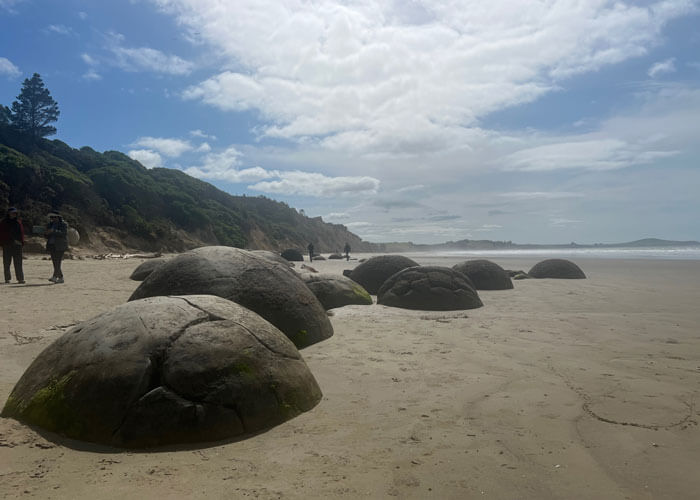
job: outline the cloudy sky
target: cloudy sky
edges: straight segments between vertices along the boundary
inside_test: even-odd
[[[644,237],[700,240],[700,0],[528,0],[234,0],[144,0],[97,2],[89,0],[0,0],[0,103],[10,106],[25,79],[38,71],[61,108],[57,138],[75,147],[123,151],[146,166],[180,169],[234,194],[265,195],[328,221],[343,224],[368,241],[439,242],[469,238],[551,243],[575,241],[583,243],[627,241]]]

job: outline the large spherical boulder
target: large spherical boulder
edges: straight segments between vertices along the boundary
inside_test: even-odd
[[[586,277],[582,270],[574,263],[565,259],[547,259],[535,264],[528,273],[529,276],[535,278],[547,278],[570,279],[585,279]]]
[[[513,289],[513,284],[507,272],[499,265],[487,260],[479,259],[475,260],[470,260],[454,265],[453,269],[466,275],[471,281],[475,289],[480,290],[498,290]]]
[[[80,235],[78,231],[74,228],[73,227],[69,227],[67,231],[67,239],[68,243],[70,246],[74,246],[78,244],[80,240]]]
[[[275,253],[267,250],[249,250],[254,254],[258,255],[273,261],[279,263],[283,264],[289,267],[295,266],[290,261]]]
[[[195,249],[171,259],[152,272],[131,295],[130,300],[154,296],[206,294],[219,296],[236,302],[258,313],[288,336],[299,349],[332,337],[333,329],[323,307],[297,274],[286,265],[277,263],[248,251],[230,247],[214,246]]]
[[[169,259],[166,258],[154,258],[145,261],[141,264],[135,268],[130,277],[131,280],[142,281],[152,273],[154,269],[155,269],[164,263]]]
[[[354,281],[360,284],[371,294],[376,294],[386,279],[405,268],[419,266],[416,262],[409,258],[399,255],[387,255],[373,257],[368,259],[353,269],[349,276]]]
[[[384,305],[408,309],[427,310],[458,310],[479,308],[483,305],[476,291],[463,274],[450,268],[435,266],[419,266],[404,269],[393,275],[384,282],[377,295],[378,303]]]
[[[179,297],[156,297],[127,303],[75,326],[43,351],[21,377],[6,402],[2,415],[79,440],[130,448],[219,440],[261,431],[311,409],[321,400],[321,391],[296,348],[278,329],[248,309],[222,298],[211,296],[183,296]]]
[[[326,310],[352,304],[361,305],[370,305],[373,303],[372,298],[368,292],[360,285],[347,277],[331,274],[319,273],[321,274],[303,273],[300,275],[308,287],[318,299]]]
[[[301,262],[304,260],[303,255],[299,250],[295,249],[286,249],[281,253],[281,257],[288,261],[293,262]]]

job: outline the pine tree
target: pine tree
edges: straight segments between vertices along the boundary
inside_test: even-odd
[[[23,132],[29,133],[35,139],[55,134],[57,129],[49,124],[56,121],[60,113],[57,103],[51,96],[38,73],[34,73],[31,79],[25,79],[20,93],[12,104],[11,121],[14,127]]]

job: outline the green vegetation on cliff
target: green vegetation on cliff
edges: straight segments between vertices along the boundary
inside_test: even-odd
[[[0,123],[0,211],[11,204],[21,209],[24,222],[30,233],[33,226],[43,226],[48,211],[59,210],[70,224],[77,229],[87,244],[96,242],[98,235],[107,232],[128,247],[152,250],[180,250],[202,245],[219,245],[276,250],[293,247],[303,249],[311,241],[319,251],[339,251],[347,240],[355,251],[372,251],[374,247],[347,230],[344,226],[325,223],[320,218],[308,218],[287,205],[264,197],[232,196],[207,183],[189,176],[181,171],[161,168],[147,169],[124,154],[114,151],[99,153],[86,146],[77,150],[58,140],[37,139]]]

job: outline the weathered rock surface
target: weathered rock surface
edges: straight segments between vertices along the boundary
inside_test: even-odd
[[[258,255],[278,263],[283,264],[289,267],[293,267],[295,265],[280,255],[270,251],[266,250],[250,250],[251,253]]]
[[[387,255],[373,257],[368,259],[353,269],[349,276],[354,281],[360,284],[371,294],[376,294],[386,279],[405,268],[419,266],[416,262],[409,258],[399,255]]]
[[[586,277],[582,270],[574,263],[565,259],[547,259],[535,264],[527,274],[533,278],[546,278],[569,279],[585,279]]]
[[[135,268],[130,277],[131,280],[142,281],[152,273],[152,271],[164,263],[169,259],[167,258],[154,258],[145,261],[141,264]]]
[[[130,448],[219,440],[261,431],[278,424],[314,407],[321,400],[321,390],[294,345],[275,327],[248,309],[219,297],[201,296],[157,297],[127,303],[75,326],[49,346],[37,357],[17,383],[1,414],[78,440]]]
[[[378,303],[384,305],[409,309],[426,310],[458,310],[479,308],[483,305],[477,293],[463,274],[450,268],[434,266],[420,266],[407,268],[393,275],[384,282],[377,295]]]
[[[330,274],[320,274],[302,273],[301,276],[308,287],[318,299],[326,310],[352,304],[361,305],[371,305],[373,302],[369,293],[360,285],[347,277]]]
[[[501,266],[490,261],[481,259],[470,260],[454,265],[452,268],[466,275],[472,283],[474,288],[478,290],[500,290],[513,289],[513,285],[509,275]]]
[[[299,250],[293,249],[286,249],[281,253],[281,257],[288,261],[297,262],[301,262],[304,260],[303,255]]]
[[[344,257],[339,254],[335,253],[329,255],[328,259],[332,260],[343,259]]]
[[[202,294],[214,295],[228,299],[244,306],[259,314],[278,328],[290,338],[299,349],[326,339],[333,335],[333,330],[324,308],[298,275],[285,264],[280,264],[248,251],[229,247],[213,246],[199,248],[174,257],[151,273],[132,294],[129,300],[155,296]]]

